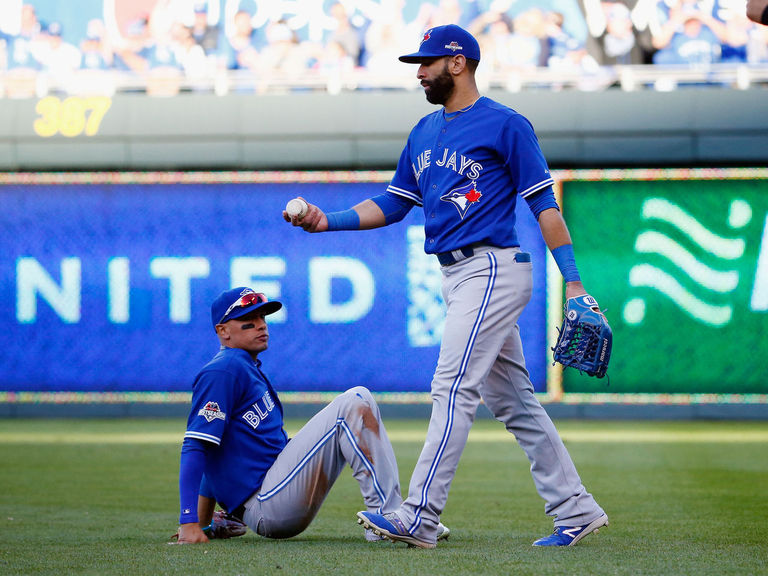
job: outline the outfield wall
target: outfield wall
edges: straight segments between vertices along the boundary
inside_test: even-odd
[[[189,93],[169,98],[132,94],[88,98],[51,95],[41,99],[2,99],[0,109],[0,170],[80,170],[225,169],[248,170],[300,169],[393,169],[411,126],[422,116],[434,110],[418,90],[360,91],[335,95],[308,91],[279,94],[232,94],[225,96]],[[764,114],[767,90],[760,86],[747,90],[712,87],[682,88],[673,92],[608,90],[600,92],[563,91],[489,92],[488,95],[520,111],[532,120],[551,167],[764,165],[768,155],[768,115]]]
[[[270,318],[272,346],[263,361],[290,406],[325,402],[336,392],[354,385],[367,385],[401,413],[429,404],[429,382],[439,350],[443,314],[438,263],[423,252],[422,216],[416,209],[399,225],[368,232],[308,235],[285,224],[279,215],[287,199],[300,194],[328,209],[340,209],[381,191],[391,172],[192,172],[0,174],[0,344],[4,352],[0,366],[0,399],[6,415],[34,415],[52,404],[69,413],[89,413],[91,405],[101,405],[107,415],[151,415],[187,403],[194,374],[217,350],[208,307],[217,292],[235,285],[253,285],[287,306]],[[626,416],[664,405],[669,417],[718,417],[741,405],[741,417],[768,417],[768,385],[762,365],[768,334],[768,169],[651,170],[555,170],[561,203],[577,247],[577,257],[585,283],[606,310],[614,331],[615,347],[608,379],[599,380],[551,366],[550,350],[561,320],[562,284],[524,202],[518,211],[521,241],[534,260],[534,296],[520,323],[534,389],[563,416],[590,417],[590,406],[612,405]]]

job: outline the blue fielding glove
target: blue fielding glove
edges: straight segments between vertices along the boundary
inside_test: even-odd
[[[554,349],[554,360],[566,367],[572,367],[591,376],[601,378],[605,376],[609,363],[612,347],[612,331],[605,316],[601,311],[595,299],[588,295],[584,295],[568,299],[565,306],[563,327],[559,330],[559,336]]]

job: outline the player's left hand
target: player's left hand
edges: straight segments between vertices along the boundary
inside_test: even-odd
[[[171,539],[176,541],[179,544],[206,543],[210,541],[197,522],[180,525],[177,534]]]
[[[587,293],[581,281],[566,282],[566,292],[565,294],[566,300],[587,294]]]

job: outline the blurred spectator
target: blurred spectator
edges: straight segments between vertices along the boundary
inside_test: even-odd
[[[757,64],[766,60],[765,54],[768,49],[763,32],[764,28],[749,19],[743,9],[743,4],[738,0],[718,0],[715,6],[714,13],[718,19],[724,21],[726,28],[726,39],[722,44],[721,62],[735,64]]]
[[[354,59],[349,55],[344,47],[341,43],[333,40],[326,43],[322,49],[318,51],[314,69],[323,75],[327,80],[326,90],[332,94],[337,94],[341,91],[343,87],[354,88],[355,84],[352,78],[351,74],[356,67]]]
[[[460,0],[440,0],[435,4],[425,2],[421,3],[416,16],[410,24],[412,30],[417,34],[431,28],[448,24],[464,25],[468,28],[473,20],[479,16],[480,12],[475,1],[467,1],[468,9],[465,13]]]
[[[179,93],[182,76],[182,67],[177,58],[177,52],[171,32],[174,23],[167,18],[162,6],[158,5],[149,17],[143,17],[131,23],[126,31],[124,47],[117,53],[116,62],[123,69],[133,72],[146,81],[146,90],[149,95],[170,96]]]
[[[191,29],[186,27],[180,22],[175,22],[172,26],[171,30],[172,44],[176,61],[184,72],[187,79],[200,86],[204,79],[214,71],[209,65],[209,61],[202,46],[194,39]]]
[[[92,19],[87,26],[86,38],[80,43],[80,51],[82,55],[80,67],[72,84],[80,94],[112,95],[116,88],[113,71],[114,55],[106,34],[106,29],[103,21],[99,19]]]
[[[63,40],[61,23],[52,22],[40,32],[47,43],[40,53],[40,59],[43,66],[42,70],[46,73],[44,77],[48,84],[48,91],[75,91],[76,86],[71,85],[74,72],[79,69],[82,58],[80,51],[76,46]]]
[[[489,11],[477,17],[472,23],[468,30],[478,40],[484,65],[483,72],[492,74],[506,71],[514,60],[512,42],[512,20],[507,14],[502,12]]]
[[[143,15],[128,24],[122,36],[122,41],[115,51],[114,67],[119,70],[123,71],[144,72],[147,68],[147,55],[148,45],[150,41],[148,21],[149,21],[149,15]]]
[[[326,43],[332,51],[329,60],[333,61],[337,61],[341,55],[337,53],[339,48],[342,50],[345,56],[350,58],[355,66],[360,65],[361,61],[363,37],[363,32],[354,25],[346,8],[341,2],[335,2],[329,9],[330,15],[333,22],[333,29]]]
[[[480,82],[502,82],[510,89],[520,89],[523,74],[544,66],[570,73],[581,71],[601,82],[616,73],[606,66],[633,64],[670,64],[699,67],[718,62],[736,65],[768,62],[768,29],[746,18],[757,9],[751,1],[745,14],[743,0],[458,0],[332,0],[305,8],[303,2],[268,2],[261,0],[153,0],[143,3],[153,9],[120,31],[114,26],[107,35],[104,22],[121,27],[124,19],[102,19],[100,2],[92,0],[81,16],[90,20],[81,40],[71,36],[80,27],[75,18],[63,20],[71,45],[62,38],[59,21],[45,27],[38,19],[34,1],[14,0],[0,9],[0,68],[6,93],[25,97],[45,93],[47,78],[62,83],[75,67],[79,70],[77,83],[96,87],[99,73],[105,75],[105,86],[129,72],[135,81],[126,88],[143,90],[145,80],[173,79],[160,92],[174,93],[185,78],[188,86],[225,93],[231,77],[250,86],[293,82],[306,85],[305,70],[314,70],[328,79],[328,90],[356,86],[412,87],[413,70],[400,66],[397,56],[414,50],[427,28],[454,22],[469,29],[481,43],[484,62],[477,75]],[[305,40],[308,25],[318,42]],[[54,14],[55,1],[48,0],[49,14]],[[360,70],[370,72],[369,78],[360,79]],[[229,19],[219,21],[219,14],[227,13]],[[634,70],[622,70],[630,79]]]
[[[749,59],[748,55],[750,40],[750,31],[754,28],[755,24],[750,21],[744,13],[739,12],[738,14],[729,14],[728,18],[725,22],[726,33],[721,45],[721,62],[739,64],[747,63]]]
[[[104,22],[98,19],[93,19],[88,23],[86,37],[80,44],[80,49],[82,56],[81,65],[81,69],[88,70],[107,70],[112,67],[114,60],[114,56],[110,44],[106,38]]]
[[[300,80],[304,72],[315,62],[313,55],[320,47],[308,41],[301,42],[296,34],[290,27],[285,19],[280,19],[268,23],[265,32],[267,42],[261,52],[262,56],[259,70],[267,83],[276,77],[286,80]]]
[[[464,8],[459,0],[440,0],[438,4],[437,14],[435,18],[440,23],[436,25],[455,24],[462,26],[466,26],[479,15],[479,8],[476,1],[465,1],[466,9]]]
[[[24,4],[21,8],[20,21],[17,34],[4,35],[5,55],[5,64],[8,70],[5,85],[5,89],[8,96],[14,98],[25,98],[34,96],[38,92],[37,81],[37,72],[43,68],[41,57],[47,47],[47,40],[42,33],[42,27],[37,17],[35,8],[30,4]]]
[[[529,70],[539,66],[546,66],[549,55],[549,46],[546,35],[546,19],[543,11],[537,8],[531,8],[514,16],[512,29],[511,46],[514,67]]]
[[[658,51],[653,57],[654,64],[671,65],[683,65],[693,67],[706,67],[713,63],[719,62],[721,57],[721,42],[727,42],[727,31],[725,25],[700,7],[696,0],[681,0],[678,4],[670,8],[668,20],[662,27],[659,33],[653,36],[653,45]]]
[[[577,70],[583,67],[584,59],[588,56],[584,45],[565,31],[563,26],[564,20],[563,14],[556,12],[550,12],[546,14],[546,35],[548,42],[548,52],[547,66],[553,68],[560,68],[568,70]]]
[[[80,67],[82,56],[79,49],[74,45],[63,40],[62,35],[62,27],[60,23],[56,22],[52,22],[41,32],[47,41],[47,46],[41,50],[41,60],[45,71],[54,76],[67,76]]]
[[[584,5],[588,28],[591,38],[588,49],[599,65],[635,65],[644,63],[644,54],[628,6],[623,3],[616,1],[584,0]]]
[[[365,42],[367,54],[365,65],[372,73],[381,78],[390,80],[396,83],[403,82],[403,85],[412,84],[414,72],[397,60],[400,55],[412,52],[417,48],[425,30],[418,23],[412,27],[405,21],[404,14],[405,0],[382,0],[378,12],[374,15],[365,35]]]
[[[258,49],[262,43],[252,24],[252,16],[248,11],[240,10],[233,17],[233,34],[222,43],[219,53],[224,67],[229,70],[256,70],[259,62],[259,54]]]
[[[208,21],[208,11],[206,3],[196,3],[194,9],[194,16],[192,25],[189,28],[190,35],[196,44],[200,46],[206,56],[214,55],[217,52],[219,43],[219,27],[210,25]]]
[[[46,40],[41,36],[42,26],[38,20],[34,6],[30,4],[23,4],[21,11],[21,20],[18,34],[10,35],[5,35],[6,66],[10,70],[25,70],[35,72],[43,67],[39,57],[46,47]]]

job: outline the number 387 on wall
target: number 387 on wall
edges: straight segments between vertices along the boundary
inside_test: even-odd
[[[98,133],[101,123],[112,102],[110,97],[69,97],[62,100],[54,96],[49,96],[39,100],[36,106],[36,111],[39,116],[35,120],[33,125],[35,133],[41,137],[49,137],[59,134],[66,137],[74,137],[82,135],[93,136]]]

